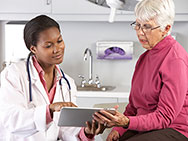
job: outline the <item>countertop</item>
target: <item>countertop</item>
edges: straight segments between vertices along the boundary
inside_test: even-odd
[[[105,98],[103,97],[110,98],[124,98],[128,99],[129,98],[130,86],[119,86],[115,88],[115,89],[107,91],[78,91],[76,96],[79,97],[99,97],[103,98],[101,97]]]

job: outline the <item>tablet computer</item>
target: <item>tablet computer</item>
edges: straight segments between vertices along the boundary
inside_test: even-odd
[[[60,112],[60,118],[59,116],[58,126],[68,126],[81,127],[85,127],[86,125],[85,121],[89,121],[91,122],[93,118],[92,119],[92,115],[96,112],[100,112],[99,111],[104,108],[94,108],[78,107],[63,107]],[[114,108],[110,108],[105,110],[111,110],[111,111],[115,110]]]

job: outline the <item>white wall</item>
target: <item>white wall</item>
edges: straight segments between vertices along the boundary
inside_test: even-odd
[[[3,66],[2,66],[5,56],[5,47],[4,49],[5,43],[5,25],[4,27],[5,23],[6,22],[0,21],[0,72],[2,70]]]
[[[135,31],[130,27],[130,22],[117,22],[113,23],[103,22],[61,22],[62,32],[66,47],[65,55],[63,65],[63,70],[68,74],[75,79],[76,83],[79,84],[81,80],[78,78],[78,74],[82,74],[88,78],[88,62],[83,62],[83,53],[86,48],[91,47],[94,58],[94,75],[98,74],[100,78],[103,85],[131,85],[131,79],[134,69],[135,64],[137,60],[140,55],[144,50],[138,42]],[[96,59],[96,54],[95,43],[99,40],[122,40],[133,41],[135,42],[134,49],[134,53],[133,60],[102,60]],[[180,22],[175,24],[172,31],[177,33],[177,39],[188,52],[188,31],[187,33],[188,26],[188,22]]]
[[[103,22],[59,22],[62,28],[62,32],[66,47],[64,59],[62,66],[63,70],[68,74],[75,79],[76,83],[80,85],[80,80],[78,77],[79,74],[83,74],[88,80],[88,62],[83,62],[83,53],[86,48],[91,48],[93,54],[94,62],[94,75],[97,74],[99,75],[102,85],[112,85],[116,86],[121,85],[130,85],[132,76],[134,69],[135,64],[137,60],[140,55],[144,50],[138,42],[135,31],[130,27],[130,22],[117,22],[113,23]],[[100,40],[119,40],[134,41],[134,53],[133,60],[102,60],[96,59],[96,50],[95,43]],[[177,33],[177,39],[188,52],[188,22],[176,22],[173,28],[173,32]],[[4,44],[3,39],[4,41],[4,28],[0,27],[0,40],[1,38],[0,47],[0,63],[2,63],[4,58],[4,47],[3,49]],[[1,21],[0,25],[4,24]]]

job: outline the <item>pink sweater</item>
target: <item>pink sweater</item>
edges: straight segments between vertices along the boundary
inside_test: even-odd
[[[142,54],[139,59],[136,65],[135,70],[132,81],[132,85],[129,99],[129,103],[126,108],[124,114],[129,117],[130,121],[129,125],[128,130],[147,131],[152,130],[168,128],[172,128],[178,131],[187,137],[188,137],[188,54],[180,44],[169,35],[157,44],[153,49]],[[121,127],[115,127],[114,130],[116,130],[122,135],[126,130]]]

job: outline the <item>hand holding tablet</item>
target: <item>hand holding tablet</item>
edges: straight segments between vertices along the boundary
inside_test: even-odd
[[[115,109],[113,108],[106,108],[108,109],[100,108],[92,108],[76,107],[63,107],[60,112],[60,118],[59,116],[58,126],[66,126],[81,127],[85,127],[86,125],[86,121],[87,121],[91,122],[93,118],[94,117],[92,117],[95,112],[98,112],[103,109],[108,111],[112,114],[115,113]]]

